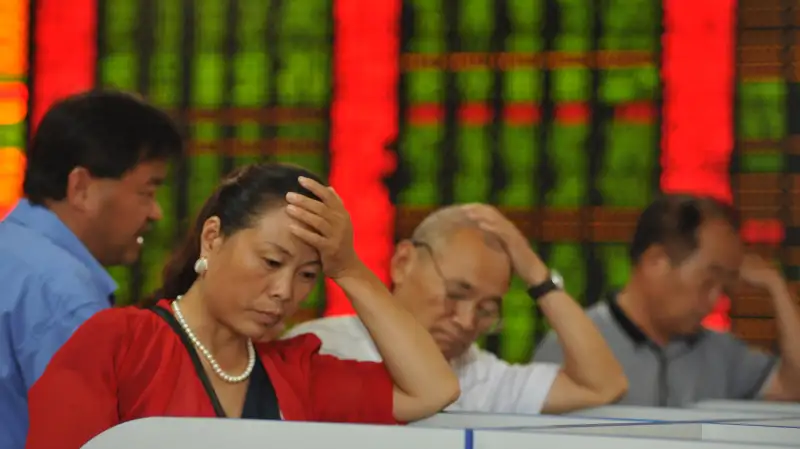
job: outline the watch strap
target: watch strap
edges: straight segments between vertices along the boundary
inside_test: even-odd
[[[548,279],[541,283],[533,286],[529,287],[527,291],[528,295],[535,301],[537,301],[549,293],[556,290],[560,290],[560,287],[553,281],[552,277],[548,277]]]

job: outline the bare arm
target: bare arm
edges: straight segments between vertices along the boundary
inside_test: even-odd
[[[366,267],[362,265],[358,269],[336,280],[350,300],[359,317],[369,331],[395,384],[394,409],[395,418],[405,422],[417,420],[437,412],[456,400],[460,394],[458,379],[429,334],[413,317],[410,313],[396,303],[383,283]]]
[[[608,404],[618,399],[627,391],[628,381],[621,366],[597,328],[579,305],[565,291],[553,291],[539,300],[539,304],[557,336],[564,354],[564,361],[561,373],[557,376],[543,407],[543,413],[563,413],[577,409]],[[547,278],[547,271],[543,264],[533,263],[534,267],[526,280],[532,285],[540,284]]]
[[[300,183],[319,197],[321,202],[305,196],[291,193],[287,195],[287,213],[308,227],[292,225],[292,233],[319,250],[325,273],[340,286],[351,301],[357,313],[372,337],[394,384],[393,411],[395,419],[405,422],[417,420],[434,414],[456,400],[460,393],[458,379],[429,333],[404,309],[395,302],[386,286],[365,266],[355,253],[352,226],[341,199],[334,191],[312,180],[300,177]]]
[[[627,390],[627,379],[622,368],[597,328],[576,302],[565,291],[552,291],[539,300],[541,308],[559,338],[564,354],[563,369],[554,382],[543,408],[544,413],[558,413],[571,410],[610,403],[621,397]],[[465,205],[469,217],[477,221],[481,228],[498,236],[503,243],[517,274],[530,286],[541,284],[549,278],[549,271],[544,263],[530,247],[529,242],[514,225],[494,208],[486,205]]]
[[[781,360],[776,372],[770,379],[764,389],[762,394],[765,399],[780,401],[800,401],[800,345],[796,344],[800,341],[800,311],[785,281],[781,277],[767,287],[770,292],[775,310],[779,340]]]
[[[800,339],[800,312],[794,300],[789,287],[779,270],[759,256],[754,254],[746,256],[740,268],[740,274],[741,280],[754,287],[767,290],[771,296],[775,312],[780,343],[781,360],[778,368],[761,389],[761,396],[769,400],[800,401],[800,348],[797,344]]]

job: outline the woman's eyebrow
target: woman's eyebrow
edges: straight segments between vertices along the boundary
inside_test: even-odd
[[[279,252],[283,253],[288,256],[293,256],[292,252],[290,251],[284,247],[276,243],[270,241],[266,241],[267,244],[273,247],[279,251]]]

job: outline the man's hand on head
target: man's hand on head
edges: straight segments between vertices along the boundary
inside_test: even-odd
[[[482,204],[468,204],[463,206],[464,210],[469,218],[475,221],[482,230],[491,233],[499,238],[511,260],[515,272],[529,285],[538,285],[548,279],[549,272],[547,267],[538,255],[534,252],[525,236],[512,222],[493,206]]]
[[[747,254],[740,268],[740,276],[742,281],[754,287],[761,288],[771,291],[785,286],[786,282],[779,270],[775,265],[765,260],[761,256],[754,254]]]

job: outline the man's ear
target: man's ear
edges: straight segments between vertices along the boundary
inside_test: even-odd
[[[72,207],[82,211],[92,210],[96,210],[99,204],[100,196],[97,191],[97,184],[92,176],[86,168],[82,167],[75,167],[69,174],[67,180],[66,199]]]
[[[641,261],[641,265],[647,273],[655,275],[663,275],[669,272],[672,267],[671,259],[664,245],[657,244],[651,246],[642,254]]]
[[[412,268],[417,256],[416,249],[411,241],[407,240],[402,240],[397,244],[391,260],[390,272],[392,283],[395,285],[400,285],[408,276]]]

